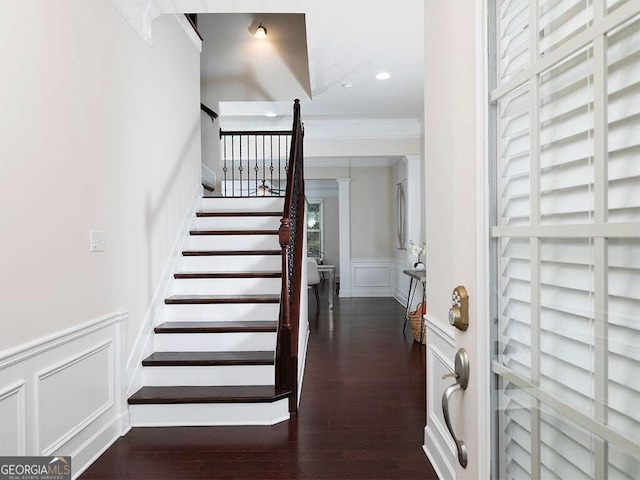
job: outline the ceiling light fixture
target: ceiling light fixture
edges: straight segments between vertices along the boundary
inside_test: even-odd
[[[376,75],[376,79],[381,80],[387,80],[392,77],[391,76],[388,72],[381,72]]]
[[[346,82],[342,84],[342,87],[348,89],[352,89],[354,87],[354,83],[352,82]]]
[[[276,113],[272,112],[269,112],[265,113],[265,116],[268,117],[276,117],[277,115]]]
[[[267,29],[260,23],[256,30],[254,34],[255,38],[260,39],[265,39],[267,36]]]

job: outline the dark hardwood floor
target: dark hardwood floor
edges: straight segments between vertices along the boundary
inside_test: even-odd
[[[328,309],[325,290],[320,313],[316,316],[315,299],[311,299],[309,308],[311,334],[300,411],[297,417],[272,427],[220,427],[136,428],[120,439],[99,458],[80,478],[84,480],[109,479],[301,479],[437,479],[436,475],[421,448],[426,416],[425,399],[424,350],[412,341],[409,327],[406,336],[402,335],[403,309],[394,299],[380,298],[336,299],[333,312]]]

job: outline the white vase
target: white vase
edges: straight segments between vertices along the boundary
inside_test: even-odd
[[[414,264],[414,270],[418,271],[422,271],[425,270],[426,267],[425,266],[422,262],[418,262]]]

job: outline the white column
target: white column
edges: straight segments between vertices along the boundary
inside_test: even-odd
[[[351,256],[350,247],[350,188],[349,184],[352,178],[337,178],[339,190],[339,235],[340,288],[339,297],[351,297],[351,273],[350,260]]]

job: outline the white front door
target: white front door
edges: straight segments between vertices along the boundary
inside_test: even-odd
[[[508,0],[491,2],[494,62],[491,105],[495,113],[494,184],[495,213],[491,235],[494,247],[493,316],[494,320],[492,369],[493,377],[493,477],[503,479],[545,478],[560,479],[640,479],[640,230],[640,0]]]
[[[486,9],[482,2],[474,0],[430,0],[425,3],[425,116],[424,129],[427,301],[427,413],[424,448],[440,479],[488,479],[490,470],[489,417],[489,339],[489,295],[488,291],[489,225],[486,216],[488,196],[486,141],[486,42],[485,25]],[[468,295],[469,324],[465,331],[449,324],[449,312],[452,305],[454,288],[464,287]],[[469,363],[469,378],[466,390],[450,388],[460,380],[451,376],[455,368],[455,355],[461,348],[467,352]]]

